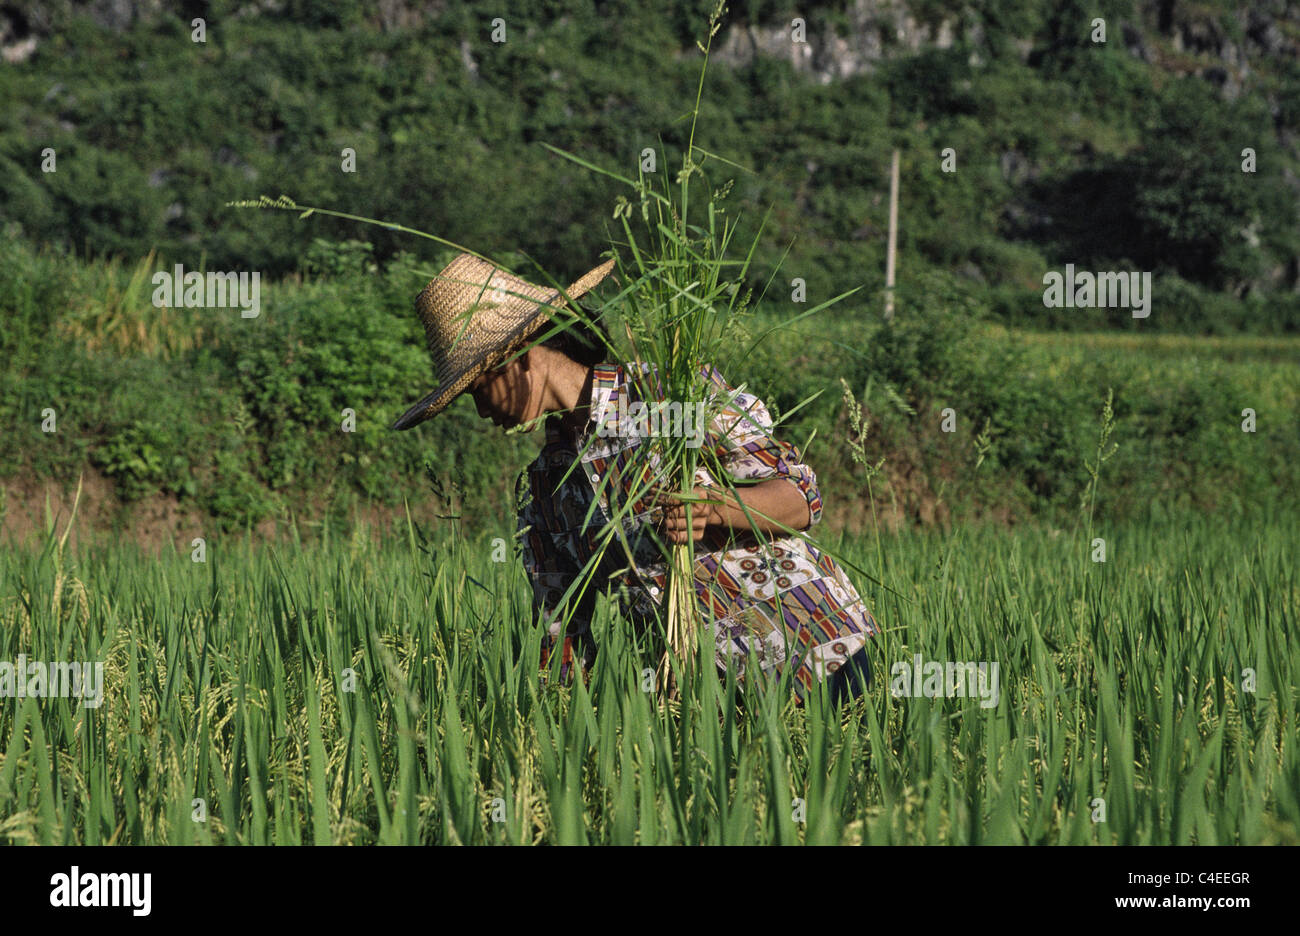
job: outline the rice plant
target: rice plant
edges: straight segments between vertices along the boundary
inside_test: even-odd
[[[116,541],[69,550],[66,518],[52,524],[43,544],[0,551],[0,661],[103,660],[103,704],[6,692],[0,700],[0,842],[57,844],[494,843],[850,843],[1211,844],[1300,843],[1300,763],[1295,742],[1300,704],[1300,654],[1294,641],[1300,597],[1288,519],[1231,527],[1194,515],[1169,525],[1110,527],[1111,561],[1084,572],[1075,540],[1049,528],[969,527],[882,535],[886,575],[912,583],[908,602],[883,593],[875,609],[888,626],[876,643],[880,677],[868,695],[837,717],[815,696],[800,710],[777,688],[695,667],[670,706],[641,685],[647,659],[610,602],[600,601],[594,627],[605,648],[589,679],[563,687],[540,680],[528,585],[509,563],[492,563],[490,543],[421,528],[267,547],[236,537],[212,537],[203,563],[184,550],[149,554]],[[999,704],[987,709],[971,698],[895,696],[890,669],[919,655],[936,660],[997,660],[1003,673]],[[875,544],[849,539],[842,550],[864,560]],[[1093,577],[1086,606],[1077,600],[1085,573]]]

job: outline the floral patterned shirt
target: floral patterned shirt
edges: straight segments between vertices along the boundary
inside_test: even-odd
[[[750,531],[734,530],[724,539],[711,531],[695,547],[695,588],[702,620],[708,624],[718,666],[735,666],[741,676],[749,664],[774,674],[787,664],[795,667],[792,683],[800,703],[813,682],[835,672],[878,631],[877,623],[839,564],[798,536],[768,534],[765,544]],[[541,649],[544,669],[556,644],[562,646],[561,677],[567,679],[576,654],[590,667],[596,652],[590,629],[597,589],[590,585],[576,603],[567,631],[562,637],[561,597],[599,547],[601,530],[610,522],[610,503],[625,504],[637,481],[628,468],[635,449],[645,442],[637,423],[622,426],[633,392],[624,367],[604,363],[594,368],[589,423],[576,438],[548,420],[546,441],[536,460],[521,473],[519,525],[524,566],[533,586],[535,620],[547,628]],[[704,370],[724,400],[735,396],[713,419],[702,437],[735,481],[783,478],[795,486],[808,502],[812,526],[821,519],[822,504],[816,478],[794,447],[771,436],[772,419],[761,399],[732,389],[712,367]],[[625,615],[636,622],[651,618],[666,591],[664,554],[645,531],[652,521],[651,504],[635,502],[623,522],[634,563],[617,542],[608,547],[596,580],[600,588],[619,585]],[[706,469],[699,469],[696,484],[717,486]],[[584,523],[593,500],[597,503],[589,523]]]

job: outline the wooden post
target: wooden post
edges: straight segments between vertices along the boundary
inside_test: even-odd
[[[892,319],[894,308],[894,298],[897,228],[897,218],[899,179],[899,150],[895,149],[892,155],[889,212],[889,221],[886,270],[885,318]]]

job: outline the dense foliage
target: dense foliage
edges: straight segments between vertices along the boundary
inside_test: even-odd
[[[535,259],[556,280],[586,272],[609,243],[617,184],[546,151],[543,141],[601,166],[633,173],[645,146],[655,150],[661,175],[678,165],[701,59],[693,44],[705,16],[690,3],[512,4],[504,44],[490,41],[491,18],[456,4],[396,24],[356,3],[292,3],[263,14],[234,3],[190,4],[113,31],[57,3],[34,55],[0,70],[0,309],[3,313],[0,473],[70,483],[87,462],[111,480],[123,502],[163,494],[235,528],[305,513],[345,519],[358,503],[427,499],[426,462],[450,497],[508,516],[510,482],[531,444],[482,432],[467,401],[413,434],[388,432],[392,419],[432,381],[411,299],[451,253],[415,237],[334,217],[232,210],[226,202],[267,192],[417,227],[509,260]],[[736,182],[720,206],[739,219],[738,244],[768,215],[751,271],[761,322],[774,323],[861,284],[867,288],[797,333],[772,342],[729,379],[749,381],[779,412],[822,392],[785,430],[816,466],[837,520],[854,524],[866,476],[848,457],[840,377],[867,409],[870,456],[887,458],[879,494],[895,519],[942,519],[952,511],[1018,516],[1074,510],[1101,401],[1114,389],[1121,446],[1105,496],[1124,510],[1218,509],[1239,512],[1293,497],[1300,463],[1294,330],[1299,326],[1294,136],[1300,113],[1300,69],[1284,55],[1255,55],[1241,88],[1209,80],[1216,52],[1174,40],[1192,28],[1245,43],[1235,8],[1206,3],[1168,18],[1122,2],[1046,6],[1026,0],[992,0],[960,7],[915,3],[909,9],[928,29],[957,16],[950,43],[924,42],[913,52],[885,34],[875,67],[823,85],[770,55],[710,68],[696,143],[753,170],[706,162],[708,183]],[[149,300],[153,270],[184,267],[261,272],[264,314],[251,320],[221,309],[155,308]],[[1138,320],[1126,309],[1045,308],[1042,277],[1070,262],[1080,270],[1149,269],[1154,275],[1152,316]],[[890,149],[903,151],[898,314],[880,316]],[[1222,336],[1161,347],[1030,332],[1101,331]],[[812,4],[804,12],[813,34],[851,30],[844,4]],[[725,23],[779,25],[787,14],[774,3],[735,4]],[[1108,42],[1091,42],[1086,26],[1096,14],[1110,18]],[[191,42],[190,16],[207,18],[207,42]],[[1241,432],[1244,409],[1258,413],[1259,432]],[[355,148],[357,173],[340,171],[346,147]],[[44,148],[55,149],[57,171],[41,172]],[[1242,172],[1244,148],[1255,150],[1257,172]],[[45,411],[57,413],[58,432],[41,431]],[[955,432],[940,431],[945,409],[955,412]],[[795,278],[806,284],[806,303],[794,302]],[[339,431],[350,409],[356,432]]]
[[[0,435],[0,478],[51,478],[71,486],[88,462],[111,479],[124,502],[164,493],[234,529],[295,515],[348,523],[354,506],[370,501],[400,510],[404,498],[428,503],[427,463],[453,502],[471,506],[470,523],[504,524],[512,512],[513,475],[534,453],[541,437],[503,436],[477,417],[471,399],[461,399],[437,419],[404,434],[389,428],[399,414],[433,384],[433,375],[411,300],[434,270],[404,254],[377,271],[365,244],[319,242],[308,249],[306,277],[263,286],[260,317],[247,320],[231,309],[156,309],[140,297],[148,265],[86,264],[55,252],[34,252],[19,239],[0,236],[0,316],[0,421],[14,428]],[[780,432],[807,452],[836,523],[866,524],[864,474],[851,460],[841,378],[867,410],[867,455],[887,460],[875,496],[895,519],[931,521],[955,513],[1072,515],[1087,479],[1084,469],[1108,387],[1114,389],[1120,445],[1103,498],[1125,513],[1193,508],[1238,514],[1293,501],[1300,488],[1300,340],[1283,338],[1169,336],[1156,345],[1144,337],[1010,332],[987,322],[987,311],[965,280],[935,273],[900,289],[893,320],[850,299],[766,340],[728,381],[748,383],[780,415],[819,392]],[[785,313],[768,309],[747,326],[758,335]],[[1257,432],[1241,431],[1246,407],[1257,412]],[[56,432],[42,432],[45,409],[54,410]],[[943,410],[955,413],[954,432],[943,431]],[[347,408],[355,413],[355,431],[343,432]],[[588,307],[613,292],[604,286]]]
[[[542,141],[630,173],[646,147],[655,148],[661,167],[677,164],[700,61],[693,44],[704,16],[690,1],[653,6],[588,2],[511,4],[505,43],[491,41],[492,15],[458,3],[405,24],[386,24],[361,3],[286,4],[279,14],[259,14],[236,3],[198,3],[113,33],[70,9],[60,14],[30,60],[0,69],[0,218],[20,222],[27,239],[133,260],[157,248],[162,261],[282,274],[300,271],[312,239],[356,237],[347,221],[232,215],[225,202],[266,192],[408,224],[487,251],[523,249],[557,274],[580,274],[603,246],[613,187],[545,152]],[[993,313],[1034,326],[1276,332],[1300,328],[1295,134],[1300,106],[1300,68],[1291,57],[1256,55],[1232,94],[1208,80],[1220,63],[1210,50],[1185,49],[1148,5],[988,0],[959,7],[951,45],[924,44],[914,53],[886,34],[876,68],[823,86],[768,55],[710,74],[698,144],[754,170],[754,175],[711,166],[714,185],[735,174],[734,209],[750,208],[738,236],[746,243],[760,207],[774,206],[774,222],[754,265],[757,284],[793,239],[783,276],[804,278],[815,298],[882,284],[890,149],[903,150],[900,269],[903,282],[932,267],[960,273],[993,294]],[[1158,277],[1153,317],[1138,324],[1122,310],[1046,310],[1041,303],[1043,273],[1067,263],[1086,269],[1147,269]],[[1240,40],[1237,8],[1228,3],[1196,5],[1196,26]],[[734,4],[726,23],[782,24],[788,13],[773,3]],[[844,4],[801,6],[811,32],[847,31]],[[381,263],[411,244],[395,232],[367,234]],[[913,3],[920,22],[939,23],[955,14],[942,5]],[[1107,42],[1091,42],[1088,25],[1097,14],[1111,18]],[[207,16],[206,43],[191,42],[189,19]],[[1143,33],[1145,61],[1124,36],[1132,23]],[[342,172],[344,148],[356,150],[356,173]],[[57,153],[57,172],[42,172],[42,151]],[[1246,147],[1256,151],[1256,172],[1241,171]],[[955,152],[956,172],[941,170],[941,152]]]

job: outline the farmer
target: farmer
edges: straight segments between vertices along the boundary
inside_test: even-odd
[[[627,367],[605,362],[606,346],[588,327],[576,323],[515,355],[564,303],[561,293],[521,280],[466,252],[445,267],[416,300],[440,385],[402,415],[393,428],[406,430],[441,412],[462,392],[472,393],[479,415],[506,429],[545,417],[546,440],[540,454],[519,477],[523,563],[533,585],[535,620],[548,626],[541,645],[543,670],[558,646],[562,679],[568,679],[575,663],[589,669],[597,654],[590,630],[597,588],[589,587],[571,601],[567,629],[560,599],[598,547],[598,534],[608,522],[611,498],[621,504],[633,489],[633,478],[619,475],[642,438],[617,423],[634,385]],[[626,614],[635,621],[646,621],[661,605],[667,587],[664,554],[655,537],[674,543],[696,542],[695,583],[701,618],[700,647],[713,643],[718,667],[756,667],[770,676],[794,666],[791,683],[799,704],[818,680],[825,680],[833,701],[857,695],[871,680],[865,641],[879,632],[875,621],[842,569],[830,558],[785,529],[804,530],[820,520],[822,504],[815,476],[793,447],[770,436],[771,417],[761,400],[742,392],[713,419],[705,438],[739,488],[748,516],[736,496],[702,471],[693,494],[712,503],[694,503],[689,527],[685,504],[662,491],[635,502],[624,524],[634,563],[617,543],[610,546],[598,571],[599,589],[620,585]],[[583,276],[565,291],[574,301],[602,281],[614,267],[612,259]],[[711,367],[707,369],[723,401],[734,392]],[[594,498],[599,504],[589,523],[583,523]]]

